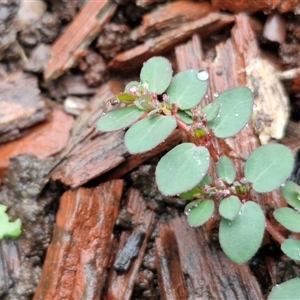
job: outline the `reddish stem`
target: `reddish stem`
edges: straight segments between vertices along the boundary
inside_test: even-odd
[[[281,244],[285,241],[285,237],[276,229],[268,219],[266,219],[266,229],[275,241],[276,241],[280,244]]]

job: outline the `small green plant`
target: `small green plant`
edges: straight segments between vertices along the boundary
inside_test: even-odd
[[[291,151],[285,146],[278,144],[270,144],[258,147],[249,157],[245,164],[243,177],[237,178],[235,167],[230,158],[217,152],[213,144],[214,138],[227,138],[235,135],[247,125],[253,111],[253,95],[248,87],[236,87],[219,94],[214,101],[203,107],[200,102],[206,97],[209,75],[206,70],[189,70],[181,72],[172,77],[172,68],[170,62],[162,57],[153,57],[143,64],[140,75],[140,82],[130,82],[125,88],[124,92],[116,96],[111,102],[114,104],[125,103],[126,107],[118,108],[101,117],[96,126],[99,131],[112,131],[130,127],[125,134],[125,144],[129,152],[133,154],[149,151],[163,142],[177,128],[188,134],[190,141],[176,146],[161,158],[156,168],[156,182],[161,193],[165,195],[176,195],[190,202],[185,206],[185,212],[189,226],[200,226],[209,220],[217,209],[221,217],[219,232],[220,245],[227,256],[236,263],[245,263],[258,251],[266,228],[274,237],[274,229],[258,204],[251,200],[251,192],[264,193],[277,189],[285,183],[293,168],[294,160]],[[291,208],[280,208],[274,212],[275,219],[291,231],[300,232],[300,216],[294,209],[300,209],[300,187],[288,181],[281,190]],[[280,242],[285,253],[293,259],[299,259],[300,241],[283,238]]]
[[[0,240],[2,240],[5,236],[10,237],[14,237],[12,238],[18,237],[21,233],[21,221],[22,220],[18,219],[13,222],[11,222],[10,223],[9,218],[6,212],[7,208],[5,205],[1,205],[0,203]]]

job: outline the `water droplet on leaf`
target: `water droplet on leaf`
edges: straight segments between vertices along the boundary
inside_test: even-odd
[[[208,80],[209,76],[208,72],[206,70],[202,70],[198,72],[197,77],[200,81],[204,81]]]
[[[300,194],[297,194],[297,198],[300,202]]]
[[[236,116],[234,117],[238,117],[238,113],[233,114]]]

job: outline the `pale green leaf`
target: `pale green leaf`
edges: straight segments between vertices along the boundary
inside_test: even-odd
[[[286,228],[291,231],[294,232],[300,233],[300,213],[292,208],[284,207],[285,208],[280,208],[275,210],[274,212],[274,216],[277,221]]]
[[[299,240],[291,239],[287,239],[281,244],[281,248],[284,253],[292,259],[295,260],[300,260],[300,242]]]
[[[222,218],[220,223],[219,234],[219,240],[222,248],[226,255],[233,261],[240,264],[244,263],[251,259],[260,247],[263,238],[265,226],[265,218],[260,206],[250,200],[241,206],[240,213],[235,217],[233,221]]]
[[[222,93],[216,98],[212,104],[218,104],[221,106],[216,118],[208,122],[208,127],[213,129],[215,136],[219,138],[224,138],[232,136],[238,133],[248,122],[251,116],[253,108],[253,97],[252,93],[250,89],[246,87],[238,87],[227,90]]]
[[[109,112],[101,117],[98,121],[96,127],[97,130],[106,132],[113,131],[114,131],[125,128],[129,126],[135,122],[143,116],[144,112],[140,110],[134,106],[130,106],[132,107],[127,107],[114,110]]]
[[[221,107],[221,104],[213,102],[200,109],[206,114],[207,121],[211,121],[217,117]]]
[[[209,220],[209,218],[213,215],[214,209],[214,202],[211,200],[203,200],[199,202],[199,204],[196,200],[196,204],[186,210],[185,211],[189,225],[193,227],[197,227],[202,225]]]
[[[172,67],[170,63],[166,58],[162,57],[153,57],[148,60],[144,64],[141,70],[140,77],[142,83],[148,83],[149,89],[152,93],[161,94],[167,89],[172,79]]]
[[[240,211],[242,204],[238,197],[234,196],[230,196],[230,197],[223,199],[220,204],[219,208],[219,212],[222,217],[229,220],[234,220],[234,219],[238,214]]]
[[[146,118],[140,121],[135,124],[126,132],[125,137],[125,145],[129,152],[133,154],[138,153],[149,151],[157,146],[165,140],[173,131],[177,125],[175,117],[170,116],[155,115]]]
[[[232,184],[235,178],[236,174],[236,172],[235,167],[233,163],[228,157],[224,155],[225,156],[221,156],[217,163],[217,174],[221,179],[229,184]]]
[[[157,166],[156,171],[156,180],[160,191],[165,195],[173,195],[182,193],[192,189],[194,187],[201,181],[207,172],[210,162],[210,157],[208,149],[201,146],[197,147],[192,143],[184,143],[175,147],[164,156],[162,157]]]
[[[170,85],[167,90],[167,94],[170,99],[170,103],[177,104],[180,109],[183,110],[192,108],[200,103],[206,93],[208,85],[208,80],[203,80],[199,79],[199,71],[196,70],[189,70],[178,73],[174,76],[172,80]],[[205,72],[208,74],[206,71],[200,71],[201,72]]]
[[[293,168],[294,160],[292,152],[286,147],[282,145],[278,144],[270,144],[261,146],[252,152],[247,161],[245,165],[245,177],[249,182],[253,183],[253,189],[257,192],[263,193],[265,192],[269,192],[277,188],[287,179],[291,172]]]
[[[192,124],[193,122],[192,117],[188,115],[188,114],[183,111],[178,111],[178,113],[177,113],[180,118],[184,123],[188,124]]]
[[[274,286],[270,294],[267,299],[268,300],[299,300],[300,298],[300,278],[294,278],[278,285]]]
[[[280,189],[280,190],[284,197],[287,203],[295,208],[300,209],[300,186],[295,183],[291,181],[287,181]]]
[[[199,193],[199,188],[204,187],[206,185],[210,185],[212,183],[212,179],[211,179],[210,175],[206,174],[199,184],[194,188],[191,190],[180,194],[179,196],[181,199],[190,200],[195,199]]]
[[[6,212],[7,208],[7,206],[3,205],[0,204],[0,240],[2,240],[5,236],[15,238],[21,235],[21,221],[22,220],[18,219],[12,222],[9,221],[9,218]]]

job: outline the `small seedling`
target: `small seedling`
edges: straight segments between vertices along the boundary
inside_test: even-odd
[[[165,195],[176,195],[190,202],[186,206],[184,211],[190,226],[200,226],[207,222],[217,210],[221,218],[219,230],[219,241],[224,252],[232,261],[242,264],[251,259],[261,245],[265,228],[274,236],[275,229],[265,216],[260,206],[251,199],[251,191],[262,193],[273,191],[285,183],[293,168],[294,160],[291,151],[285,146],[278,144],[270,144],[258,147],[248,158],[245,164],[243,177],[237,178],[235,166],[230,158],[217,152],[213,144],[214,138],[227,138],[235,135],[247,125],[253,111],[253,95],[248,87],[236,87],[219,94],[214,101],[204,107],[201,103],[207,93],[209,76],[206,70],[189,70],[181,72],[172,77],[172,68],[170,62],[162,57],[153,57],[143,64],[140,75],[140,82],[130,82],[125,88],[124,92],[114,97],[113,105],[120,102],[127,103],[126,107],[115,109],[100,118],[97,124],[98,131],[112,131],[130,127],[125,134],[125,144],[129,152],[133,154],[149,151],[163,142],[178,128],[188,134],[190,141],[176,146],[162,157],[156,167],[156,182],[161,193]],[[300,217],[299,213],[300,205],[300,187],[288,181],[281,190],[291,208],[281,208],[275,211],[274,215],[277,221],[293,232],[300,232]],[[300,259],[300,241],[282,238],[281,242],[283,252],[293,259]],[[211,174],[210,168],[211,164],[217,164],[212,170],[216,170],[216,174]],[[280,299],[273,296],[279,293],[274,291],[269,299]],[[290,292],[295,285],[291,282]]]
[[[2,240],[5,236],[14,238],[17,237],[21,234],[21,221],[22,220],[18,219],[13,222],[11,222],[10,223],[9,218],[6,212],[7,208],[5,205],[1,205],[0,203],[0,240]]]

